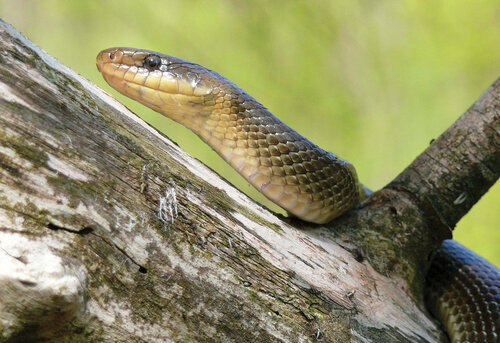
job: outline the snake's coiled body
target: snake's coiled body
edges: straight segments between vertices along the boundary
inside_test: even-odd
[[[365,196],[365,189],[359,184],[355,170],[351,164],[320,148],[283,123],[258,102],[238,87],[220,75],[201,66],[170,56],[144,50],[129,48],[112,48],[101,52],[97,58],[97,65],[107,82],[120,92],[173,119],[191,129],[197,134],[254,186],[271,200],[298,218],[315,223],[325,223],[340,215],[354,206]],[[499,326],[498,312],[500,303],[500,270],[484,260],[479,261],[460,251],[465,248],[451,244],[442,248],[436,263],[437,272],[430,271],[428,280],[431,288],[429,292],[430,307],[446,328],[453,342],[497,342]],[[446,282],[447,277],[456,281],[451,288]],[[477,296],[477,290],[487,291],[483,297]]]
[[[467,248],[452,240],[445,240],[434,258],[427,276],[426,299],[427,306],[431,311],[444,325],[452,342],[499,342],[500,318],[500,271],[493,265]]]

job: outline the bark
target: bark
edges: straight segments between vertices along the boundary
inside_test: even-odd
[[[355,210],[327,226],[318,226],[291,219],[281,218],[252,201],[95,86],[45,53],[4,22],[0,24],[0,342],[429,342],[444,341],[444,336],[422,306],[421,285],[429,262],[427,258],[449,232],[439,229],[460,215],[444,215],[434,202],[426,206],[427,193],[440,194],[441,183],[433,182],[419,193],[412,175],[398,177],[396,185],[376,193]],[[474,112],[483,116],[490,139],[477,139],[494,145],[493,153],[475,140],[472,145],[489,156],[475,160],[490,167],[470,176],[486,175],[486,169],[498,174],[498,119],[499,81],[476,103]],[[461,201],[460,213],[486,189],[486,185]],[[440,147],[421,158],[441,158]],[[434,163],[419,163],[420,168],[433,168]],[[445,206],[443,212],[453,211],[454,206]],[[456,158],[464,167],[469,161]],[[463,140],[472,141],[473,132]],[[454,199],[454,191],[444,200]],[[471,122],[463,120],[464,130]],[[494,126],[488,116],[496,117]]]

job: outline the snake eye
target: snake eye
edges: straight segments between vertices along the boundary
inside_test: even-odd
[[[143,61],[143,66],[150,70],[154,70],[158,69],[161,65],[161,59],[159,56],[155,55],[149,55],[145,57]]]

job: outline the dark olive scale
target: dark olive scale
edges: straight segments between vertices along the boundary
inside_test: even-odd
[[[433,314],[443,323],[455,321],[450,338],[452,342],[473,342],[496,343],[500,342],[500,272],[498,268],[479,256],[468,250],[455,241],[451,240],[445,240],[433,260],[433,266],[427,276],[426,299],[427,305]]]

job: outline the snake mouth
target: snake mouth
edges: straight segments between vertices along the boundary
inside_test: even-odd
[[[198,112],[202,106],[212,105],[212,87],[208,86],[199,73],[192,71],[196,69],[196,65],[177,58],[166,55],[161,55],[145,50],[137,50],[129,48],[112,48],[101,51],[96,58],[97,67],[108,84],[123,94],[148,106],[168,108],[172,111],[182,111],[194,107],[198,107]],[[163,113],[169,116],[171,113]]]

